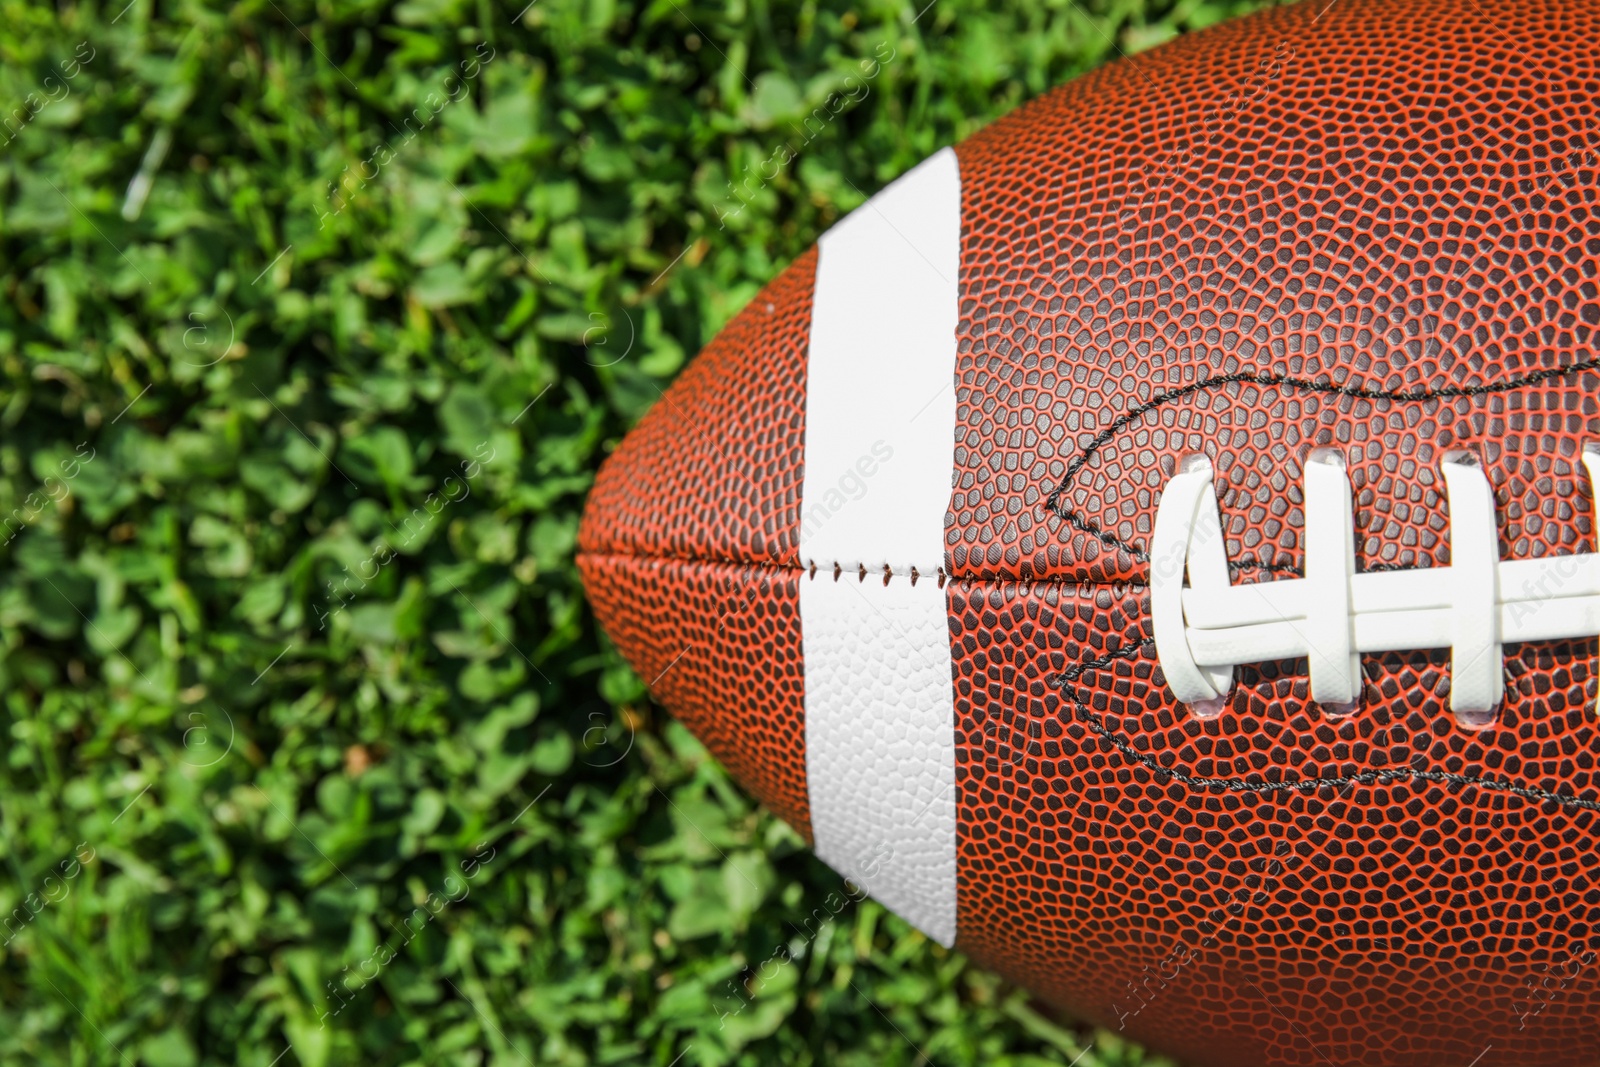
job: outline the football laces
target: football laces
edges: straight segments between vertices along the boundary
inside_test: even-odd
[[[1150,553],[1151,616],[1158,658],[1173,695],[1200,718],[1223,713],[1238,665],[1306,658],[1311,696],[1330,717],[1356,712],[1362,696],[1361,653],[1446,649],[1450,651],[1450,708],[1460,726],[1479,730],[1493,725],[1504,696],[1503,645],[1511,643],[1600,637],[1600,556],[1593,552],[1517,560],[1500,559],[1493,488],[1476,452],[1448,451],[1439,460],[1448,510],[1450,566],[1379,572],[1356,572],[1352,490],[1343,453],[1331,447],[1312,450],[1304,465],[1304,578],[1232,584],[1210,459],[1199,454],[1182,457],[1159,502]],[[1600,446],[1590,443],[1581,453],[1592,493],[1600,481]]]

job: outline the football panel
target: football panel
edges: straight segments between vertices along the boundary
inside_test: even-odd
[[[1349,1],[1276,7],[1097,70],[1031,102],[957,146],[964,195],[956,472],[946,564],[958,576],[1142,580],[1160,492],[1185,452],[1207,452],[1216,464],[1230,561],[1301,568],[1303,458],[1314,445],[1344,450],[1356,492],[1360,568],[1437,566],[1450,560],[1438,459],[1452,448],[1479,450],[1497,494],[1503,558],[1546,556],[1591,547],[1578,453],[1600,424],[1595,327],[1600,321],[1600,170],[1593,164],[1592,93],[1600,81],[1600,9],[1585,4]]]
[[[804,437],[806,362],[817,257],[816,248],[807,251],[751,300],[685,369],[600,469],[580,526],[579,548],[592,553],[797,566]]]
[[[799,571],[756,566],[579,553],[578,566],[597,619],[654,696],[688,727],[746,788],[811,842],[812,838],[805,764],[804,662],[800,628]]]
[[[1439,697],[1450,671],[1443,651],[1363,656],[1369,702],[1358,715],[1331,722],[1307,698],[1304,660],[1241,668],[1228,714],[1201,721],[1173,701],[1156,658],[1143,588],[956,580],[948,583],[955,685],[959,846],[957,947],[1075,1013],[1204,1063],[1469,1063],[1491,1043],[1503,1062],[1589,1063],[1600,1040],[1600,969],[1595,968],[1593,910],[1600,905],[1600,854],[1593,849],[1600,809],[1592,642],[1543,642],[1506,647],[1507,698],[1497,730],[1463,731]]]

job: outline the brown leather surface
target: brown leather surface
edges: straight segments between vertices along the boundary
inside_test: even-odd
[[[806,364],[817,253],[813,247],[760,292],[698,355],[602,466],[590,495],[579,533],[579,552],[797,566],[804,451]]]
[[[799,612],[798,569],[586,553],[577,558],[587,593],[599,621],[661,703],[671,710],[745,786],[810,841],[811,833],[805,766],[804,673]]]
[[[816,253],[814,248],[795,261],[718,334],[617,448],[598,474],[580,528],[577,562],[598,620],[660,702],[673,711],[744,784],[809,840],[811,836],[805,773],[803,670],[797,584],[799,520],[804,451],[804,395]]]
[[[1444,702],[1426,697],[1449,673],[1443,652],[1363,657],[1370,701],[1356,716],[1336,723],[1319,716],[1309,701],[1302,663],[1241,667],[1228,712],[1204,723],[1175,705],[1162,679],[1149,630],[1147,593],[1140,587],[957,580],[949,583],[956,685],[959,811],[958,946],[1076,1013],[1202,1064],[1468,1064],[1492,1044],[1486,1063],[1593,1063],[1600,1042],[1592,918],[1600,901],[1594,713],[1592,642],[1513,645],[1507,658],[1508,696],[1500,727],[1480,734],[1459,729]]]
[[[1366,705],[1348,722],[1329,723],[1309,703],[1303,661],[1244,667],[1224,716],[1202,724],[1173,702],[1155,660],[1143,587],[1074,584],[1147,581],[1146,548],[1162,486],[1185,451],[1213,457],[1234,582],[1264,581],[1302,569],[1301,461],[1315,444],[1344,450],[1355,491],[1358,569],[1448,565],[1448,514],[1437,460],[1450,448],[1478,449],[1495,490],[1503,558],[1594,550],[1594,507],[1579,459],[1584,440],[1600,440],[1600,384],[1592,349],[1600,239],[1595,131],[1597,9],[1590,5],[1318,0],[1223,26],[1084,77],[1023,108],[959,146],[964,204],[956,485],[947,532],[949,570],[978,579],[1046,578],[1074,585],[956,583],[952,593],[960,754],[960,946],[1073,1010],[1199,1062],[1454,1064],[1600,1062],[1600,969],[1596,969],[1595,641],[1508,647],[1508,698],[1498,726],[1482,735],[1461,730],[1448,712],[1447,652],[1363,656]]]

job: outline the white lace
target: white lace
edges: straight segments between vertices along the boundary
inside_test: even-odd
[[[1373,573],[1355,573],[1352,494],[1341,453],[1321,448],[1309,455],[1304,472],[1304,578],[1231,585],[1209,459],[1186,457],[1162,494],[1151,544],[1151,615],[1158,657],[1174,695],[1200,717],[1220,715],[1232,685],[1234,665],[1307,658],[1312,696],[1330,715],[1355,711],[1362,693],[1359,653],[1450,648],[1450,708],[1461,725],[1478,729],[1492,724],[1503,694],[1502,644],[1600,636],[1600,553],[1500,561],[1492,488],[1474,453],[1448,452],[1441,461],[1449,512],[1451,566]],[[1600,450],[1591,444],[1582,455],[1592,489],[1600,492]]]

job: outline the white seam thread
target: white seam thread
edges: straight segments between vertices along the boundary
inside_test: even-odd
[[[1504,694],[1503,644],[1600,636],[1600,552],[1519,560],[1499,560],[1493,490],[1475,454],[1448,452],[1441,461],[1449,519],[1451,567],[1355,573],[1351,488],[1341,455],[1320,449],[1309,457],[1305,469],[1305,578],[1231,585],[1208,460],[1189,456],[1163,490],[1151,543],[1150,583],[1152,624],[1159,661],[1173,694],[1201,717],[1218,714],[1230,691],[1232,669],[1239,664],[1307,658],[1312,697],[1333,714],[1352,710],[1361,693],[1359,653],[1444,648],[1451,650],[1451,709],[1463,727],[1490,726]],[[1582,460],[1593,492],[1600,489],[1600,446],[1585,445]]]

